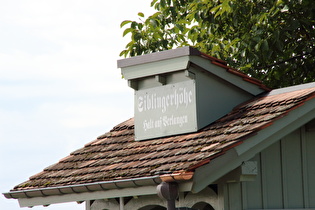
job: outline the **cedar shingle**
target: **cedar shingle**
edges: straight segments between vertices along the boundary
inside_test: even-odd
[[[14,190],[21,190],[54,186],[60,186],[122,179],[137,178],[151,175],[193,170],[202,165],[221,155],[226,151],[244,141],[250,136],[258,132],[289,112],[314,96],[315,88],[304,89],[275,95],[258,97],[237,107],[228,114],[220,119],[197,132],[193,133],[155,139],[144,141],[134,141],[134,120],[130,119],[117,125],[110,131],[100,136],[95,140],[85,145],[84,147],[73,152],[68,156],[62,159],[57,163],[46,168],[41,172],[33,176],[27,181],[15,187]]]

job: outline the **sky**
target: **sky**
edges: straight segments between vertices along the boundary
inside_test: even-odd
[[[121,37],[123,31],[120,27],[120,23],[125,20],[138,20],[137,12],[143,12],[147,16],[154,12],[150,5],[151,1],[137,0],[117,0],[113,1],[103,0],[77,1],[63,0],[0,0],[0,193],[7,192],[16,185],[25,181],[31,176],[42,171],[46,167],[57,162],[75,150],[80,148],[100,135],[108,131],[117,124],[133,116],[133,90],[127,86],[127,82],[121,77],[120,71],[117,67],[117,60],[122,59],[119,54],[130,39]],[[51,205],[47,207],[38,206],[32,209],[39,210],[83,210],[85,204],[69,203]],[[7,199],[0,194],[0,210],[21,210],[16,199]]]

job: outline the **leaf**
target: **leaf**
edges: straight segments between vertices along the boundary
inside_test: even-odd
[[[261,41],[261,37],[260,36],[257,36],[253,37],[253,40],[258,43],[259,42]]]
[[[144,17],[144,13],[140,12],[139,11],[138,16],[143,17]]]
[[[175,27],[178,28],[182,33],[184,30],[184,29],[182,25],[176,24]]]
[[[276,5],[277,6],[281,5],[283,2],[283,0],[277,0]]]
[[[166,3],[165,0],[160,0],[160,5],[163,9],[164,8],[166,7]]]
[[[126,21],[123,21],[120,25],[121,28],[127,24],[131,23],[133,21],[129,20],[124,20]]]
[[[133,21],[131,24],[131,28],[136,29],[136,26],[139,24],[137,22]]]
[[[277,49],[281,52],[282,50],[283,52],[283,43],[281,41],[277,41],[276,44]]]
[[[269,45],[267,40],[265,39],[262,44],[262,50],[264,51],[268,51],[269,49]]]
[[[157,27],[157,21],[154,19],[150,19],[150,21],[149,21],[152,27],[153,26],[154,28]]]
[[[255,51],[259,52],[261,46],[261,42],[260,42],[256,44],[254,48],[255,50]]]
[[[134,29],[132,28],[129,28],[125,29],[123,33],[123,37],[129,33],[134,31]]]
[[[298,20],[294,19],[290,21],[289,24],[290,24],[289,29],[294,30],[298,28],[299,26],[300,28],[300,24]]]
[[[138,33],[134,33],[132,37],[132,39],[136,42],[137,42],[142,38],[141,34],[137,32]],[[137,47],[139,47],[138,44]]]
[[[156,3],[158,0],[154,0],[152,1],[150,6],[153,7]]]
[[[142,30],[143,26],[143,24],[141,23],[138,24],[138,29],[141,30]]]
[[[230,0],[224,0],[222,4],[222,11],[225,12],[230,13],[231,12],[231,8],[229,4]]]
[[[280,10],[282,13],[287,12],[289,11],[289,7],[286,5]]]
[[[221,8],[222,5],[221,4],[211,9],[210,12],[214,13],[215,15]],[[216,15],[215,16],[216,16]]]
[[[153,33],[153,38],[156,39],[162,39],[162,36],[158,33]]]
[[[128,53],[128,51],[126,50],[124,50],[120,52],[119,56],[121,57],[122,56],[126,57]]]

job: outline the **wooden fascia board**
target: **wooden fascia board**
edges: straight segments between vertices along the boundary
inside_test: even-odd
[[[60,195],[55,195],[43,197],[21,198],[17,199],[20,205],[20,207],[31,207],[41,205],[47,205],[59,203],[71,202],[102,199],[121,197],[134,196],[147,195],[156,194],[156,186],[142,186],[144,187],[131,188],[115,189],[102,191],[88,192],[79,193],[75,193]]]
[[[266,92],[258,86],[252,83],[245,81],[242,77],[238,76],[235,75],[231,73],[219,66],[211,63],[211,61],[207,59],[205,59],[199,56],[190,56],[190,62],[194,63],[195,65],[199,66],[204,69],[224,80],[245,91],[255,96],[261,93]]]
[[[243,144],[238,145],[235,149],[238,155],[240,156],[250,151],[254,148],[257,148],[254,155],[276,142],[282,138],[305,124],[315,118],[315,98],[307,101],[301,106],[291,111],[285,116],[273,122],[273,124],[258,132],[258,134],[254,136],[249,139],[245,140]]]
[[[193,183],[192,191],[193,193],[197,193],[204,189],[207,186],[211,184],[218,179],[227,173],[235,168],[240,165],[237,160],[238,158],[236,151],[233,149],[231,149],[228,151],[223,155],[211,161],[207,164],[200,167],[196,169],[193,180],[194,185]]]
[[[199,192],[207,186],[213,183],[226,174],[242,164],[243,162],[248,160],[253,157],[258,153],[278,141],[282,138],[305,124],[315,118],[315,99],[310,99],[312,100],[307,101],[304,105],[297,108],[288,113],[289,114],[277,120],[271,125],[260,131],[257,134],[246,140],[241,144],[233,148],[226,152],[226,154],[211,161],[207,164],[195,170],[194,183],[192,190],[195,193]]]
[[[146,54],[118,60],[117,62],[117,66],[118,68],[122,68],[149,63],[150,63],[163,60],[171,59],[184,56],[196,55],[201,56],[203,53],[194,48],[189,46],[184,46],[186,47],[180,47],[180,48],[162,51],[149,54]],[[220,60],[209,56],[207,57],[210,57],[218,62],[224,62]]]
[[[187,69],[189,64],[189,56],[182,56],[184,57],[180,57],[164,60],[141,64],[127,67],[121,68],[121,72],[125,79],[130,80],[135,79],[163,74]]]

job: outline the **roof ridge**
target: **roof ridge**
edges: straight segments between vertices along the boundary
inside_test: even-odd
[[[312,83],[307,83],[293,86],[281,88],[275,89],[265,94],[265,96],[269,96],[281,94],[291,92],[302,90],[304,89],[315,88],[315,82],[310,82]]]

